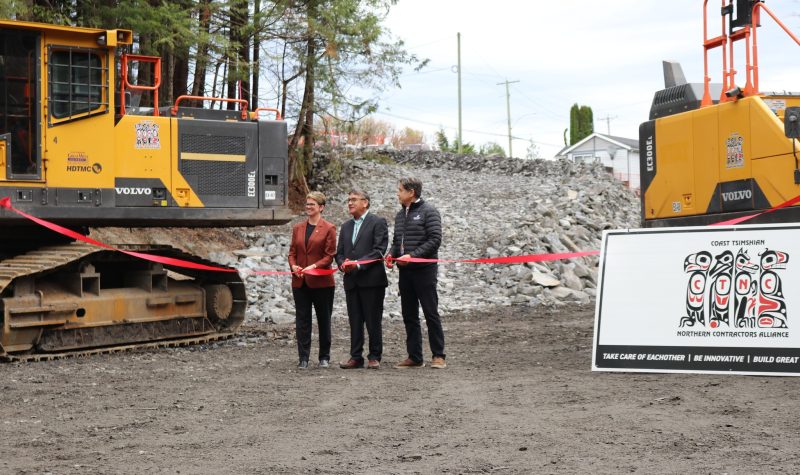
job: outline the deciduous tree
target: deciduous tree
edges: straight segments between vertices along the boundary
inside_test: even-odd
[[[298,122],[290,141],[290,167],[295,183],[304,181],[297,172],[309,170],[315,115],[326,113],[343,120],[354,121],[374,111],[377,106],[377,92],[390,85],[399,86],[398,79],[404,65],[417,64],[417,58],[405,51],[402,41],[394,40],[381,23],[396,0],[284,0],[288,6],[288,24],[294,24],[302,35],[292,37],[287,31],[285,51],[297,51],[301,55],[293,70],[302,71],[303,91],[298,114]],[[300,77],[290,73],[282,79]],[[303,148],[299,150],[302,139]]]

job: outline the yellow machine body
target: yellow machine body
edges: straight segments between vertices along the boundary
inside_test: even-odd
[[[710,224],[758,210],[769,209],[800,195],[800,185],[795,183],[796,163],[791,139],[785,136],[783,118],[787,107],[800,106],[800,97],[788,95],[762,95],[742,98],[736,101],[721,103],[655,119],[643,124],[640,129],[640,150],[642,185],[642,212],[644,225],[649,227]],[[786,220],[789,216],[785,213],[766,215],[763,219]]]
[[[126,54],[134,39],[131,31],[79,28],[0,20],[0,197],[17,209],[67,227],[246,226],[286,223],[292,216],[288,207],[287,126],[282,120],[258,120],[241,105],[239,111],[180,106],[160,107],[155,92],[160,59]],[[31,222],[10,210],[0,208],[0,359],[36,359],[162,342],[207,341],[235,331],[243,320],[247,301],[243,280],[234,269],[209,270],[218,265],[166,246],[123,244],[118,247],[168,260],[158,263],[84,244],[68,243],[64,237]],[[151,84],[139,84],[137,79],[120,77],[128,68],[128,58],[139,61],[138,74],[152,66]],[[203,264],[202,269],[186,268],[176,260]],[[141,105],[142,98],[151,100],[150,107]]]
[[[9,196],[16,207],[62,224],[81,226],[221,226],[270,224],[282,223],[291,218],[287,205],[287,133],[284,121],[252,120],[253,115],[236,111],[180,107],[168,108],[131,106],[132,88],[125,91],[119,71],[124,58],[119,49],[132,43],[131,31],[78,28],[0,20],[0,153],[0,197]],[[0,223],[21,224],[16,214],[0,212]],[[125,110],[120,106],[123,93],[128,98]]]

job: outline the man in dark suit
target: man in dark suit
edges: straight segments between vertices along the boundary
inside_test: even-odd
[[[363,349],[365,325],[369,336],[368,369],[379,369],[382,355],[382,324],[383,302],[388,281],[382,261],[388,246],[388,226],[385,219],[369,212],[369,195],[361,190],[354,190],[349,193],[347,203],[349,212],[353,218],[342,224],[338,241],[336,259],[339,268],[344,274],[343,282],[351,332],[351,344],[350,359],[339,364],[341,368],[348,369],[364,367]],[[356,264],[355,261],[372,260],[378,261],[366,264]]]

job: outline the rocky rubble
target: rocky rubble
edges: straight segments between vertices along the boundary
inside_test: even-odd
[[[348,218],[344,202],[348,190],[354,185],[371,194],[371,211],[387,219],[392,232],[394,214],[400,209],[395,194],[398,178],[415,175],[424,182],[423,197],[438,208],[442,216],[444,231],[440,259],[455,259],[582,251],[599,249],[602,229],[638,227],[639,199],[599,166],[555,161],[488,158],[435,152],[372,152],[363,156],[347,157],[343,152],[319,151],[315,163],[315,181],[310,185],[329,196],[323,217],[339,225]],[[439,272],[440,312],[499,304],[558,305],[567,302],[591,302],[596,294],[598,258],[594,256],[570,260],[512,265],[488,265],[461,263],[441,264]],[[249,248],[230,255],[220,254],[210,256],[245,269],[286,269],[291,225],[304,219],[299,215],[292,223],[284,226],[237,230]],[[248,276],[249,319],[281,322],[293,320],[293,301],[288,277]],[[389,273],[390,282],[385,303],[385,317],[401,318],[397,288],[397,270]],[[338,277],[334,317],[346,317],[344,296]]]

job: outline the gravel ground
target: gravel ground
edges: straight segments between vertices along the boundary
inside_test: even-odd
[[[390,366],[406,356],[394,273],[390,273],[384,324],[385,358],[382,370],[296,369],[293,311],[288,280],[248,278],[250,306],[242,334],[227,342],[199,347],[143,351],[52,362],[0,365],[0,474],[211,473],[796,473],[799,396],[797,379],[714,375],[595,373],[590,372],[596,258],[531,265],[479,267],[451,264],[440,266],[440,303],[447,339],[448,369],[394,370]],[[337,225],[347,218],[342,201],[351,183],[372,193],[373,211],[391,220],[398,207],[394,193],[398,177],[412,175],[425,181],[424,195],[439,208],[445,221],[442,258],[476,257],[598,248],[601,229],[637,226],[637,198],[596,167],[575,167],[565,164],[419,154],[394,157],[395,163],[358,159],[340,164],[345,173],[317,184],[331,199],[325,215]],[[215,260],[246,268],[285,269],[290,225],[275,227],[221,230],[100,230],[96,235],[110,242],[169,242]],[[339,285],[334,323],[334,359],[346,359],[348,331]]]
[[[557,307],[506,306],[444,315],[449,357],[447,370],[393,370],[390,365],[404,357],[402,323],[386,322],[384,368],[379,370],[297,369],[293,326],[249,322],[239,338],[211,346],[134,352],[51,362],[0,365],[0,474],[209,473],[769,473],[797,471],[796,441],[800,398],[797,379],[708,375],[660,375],[593,373],[589,370],[593,313],[591,306],[570,305]],[[348,332],[344,320],[334,322],[334,358],[345,358]]]

